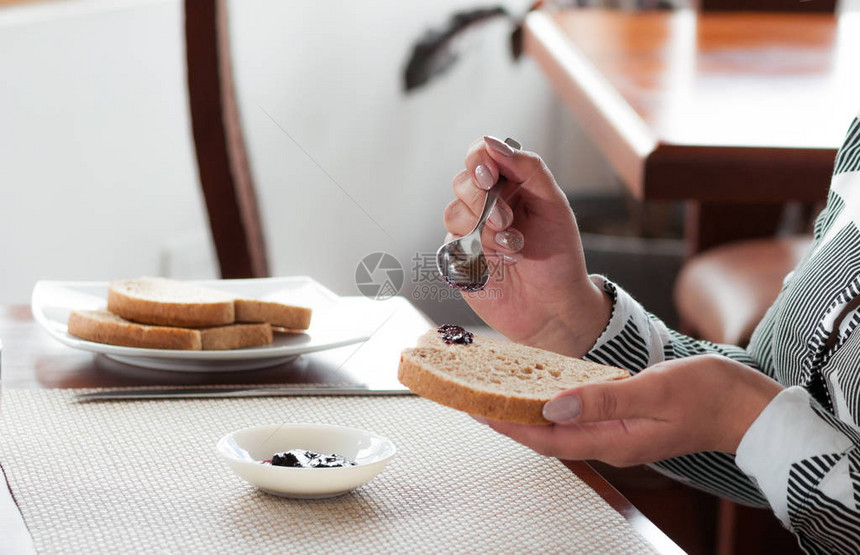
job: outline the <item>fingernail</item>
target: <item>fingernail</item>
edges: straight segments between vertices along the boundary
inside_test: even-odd
[[[488,190],[493,186],[494,182],[493,177],[491,173],[486,166],[482,165],[478,165],[475,169],[475,177],[478,185],[481,189]]]
[[[489,136],[485,136],[484,139],[489,146],[495,151],[504,156],[509,157],[514,156],[514,150],[509,146],[503,142],[493,137]]]
[[[565,396],[556,398],[546,403],[543,408],[542,413],[547,420],[557,423],[565,423],[574,421],[581,415],[581,403],[579,397],[575,396]]]
[[[522,260],[523,256],[522,254],[518,253],[509,254],[505,253],[497,253],[501,256],[503,263],[508,264],[515,264],[521,260]]]
[[[524,245],[524,239],[521,233],[515,230],[510,229],[503,231],[496,232],[495,239],[496,243],[503,247],[515,252],[520,251]]]
[[[521,144],[516,140],[512,138],[509,137],[505,139],[504,143],[516,150],[521,150],[522,148]]]
[[[505,228],[505,219],[499,208],[498,204],[496,204],[491,211],[488,219],[495,227],[500,228]]]

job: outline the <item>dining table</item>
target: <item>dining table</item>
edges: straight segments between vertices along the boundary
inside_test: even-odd
[[[836,151],[860,105],[860,73],[856,68],[856,52],[860,51],[860,12],[802,13],[701,11],[693,9],[635,11],[597,8],[569,8],[533,11],[524,22],[523,49],[538,66],[577,123],[599,149],[633,198],[643,201],[685,202],[689,211],[685,236],[691,253],[728,240],[771,233],[776,208],[789,203],[815,203],[825,200]]]
[[[384,301],[356,300],[377,316],[369,339],[360,343],[307,354],[271,367],[240,371],[188,372],[148,369],[59,343],[44,330],[27,305],[0,307],[0,468],[6,481],[0,492],[0,552],[20,554],[44,550],[110,549],[125,536],[139,534],[143,543],[159,538],[168,544],[136,546],[142,550],[170,550],[170,533],[185,536],[191,551],[237,549],[268,545],[269,531],[301,546],[326,546],[324,531],[360,552],[403,548],[396,538],[446,550],[457,548],[460,535],[476,550],[509,545],[515,548],[531,526],[547,550],[566,544],[570,551],[592,551],[596,542],[607,551],[682,553],[681,549],[584,461],[548,461],[460,413],[412,395],[396,379],[400,351],[434,324],[405,298],[397,297]],[[182,482],[157,473],[177,474],[196,459],[188,454],[174,462],[149,461],[146,449],[134,452],[153,468],[135,468],[135,473],[155,472],[137,487],[117,464],[123,454],[111,452],[111,443],[131,450],[135,443],[121,434],[102,438],[105,428],[128,425],[156,451],[166,441],[197,443],[197,437],[172,438],[187,426],[199,426],[209,434],[228,433],[217,420],[236,413],[241,420],[284,412],[348,426],[356,421],[388,426],[400,449],[393,463],[375,481],[336,500],[285,500],[254,491],[216,461],[204,481],[206,492],[184,491]],[[238,386],[308,387],[301,397],[266,399],[185,399],[77,402],[75,393],[165,387],[175,390]],[[469,469],[468,479],[451,492],[421,486],[436,476],[425,472],[417,453],[444,453],[445,444],[424,445],[430,436],[439,440],[439,427],[449,430],[455,457],[492,465],[494,459],[467,452],[472,445],[513,453],[497,468]],[[67,434],[51,466],[29,461],[27,450],[38,452],[54,433]],[[507,491],[523,509],[512,514],[486,508],[482,503]],[[571,513],[545,531],[528,519],[553,518],[555,504]],[[113,536],[103,504],[125,512],[117,534]],[[56,466],[73,465],[73,456],[81,457],[88,470],[58,469],[56,476],[41,476]],[[163,505],[187,516],[180,523],[160,519]],[[253,520],[266,518],[265,511],[270,511],[261,538]],[[333,385],[348,386],[346,395],[325,388]],[[445,472],[445,460],[432,464],[436,472]],[[243,533],[253,535],[250,544],[238,543]],[[529,495],[544,507],[529,506]],[[171,486],[160,490],[159,480],[167,480]],[[147,512],[147,518],[137,522],[138,512]],[[364,535],[378,534],[369,544]],[[579,526],[571,518],[586,518]],[[206,526],[205,534],[194,526]]]

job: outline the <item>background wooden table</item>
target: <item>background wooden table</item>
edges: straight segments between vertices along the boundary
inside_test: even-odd
[[[396,373],[400,350],[405,346],[412,344],[431,324],[427,318],[402,299],[398,299],[402,303],[395,314],[365,343],[302,356],[295,362],[260,370],[230,373],[176,373],[141,369],[67,347],[52,339],[33,319],[28,306],[0,307],[0,339],[3,343],[0,377],[3,388],[75,388],[131,386],[248,384],[279,383],[344,383],[369,384],[381,388],[397,388]],[[585,462],[565,461],[566,465],[630,522],[635,529],[661,553],[682,553],[681,549]],[[0,553],[23,553],[31,544],[26,531],[13,525],[20,519],[8,488],[0,486]]]
[[[634,12],[586,9],[530,13],[525,24],[525,50],[541,67],[554,88],[635,197],[644,200],[689,200],[701,203],[776,204],[792,201],[815,202],[825,198],[836,152],[860,103],[860,73],[856,69],[856,52],[860,51],[860,14],[718,13],[699,13],[691,10]],[[738,237],[755,235],[744,228],[744,208],[733,211]],[[712,243],[710,238],[691,236],[696,251]],[[734,239],[731,232],[720,240]]]

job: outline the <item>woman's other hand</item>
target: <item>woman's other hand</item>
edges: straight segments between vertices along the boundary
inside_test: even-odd
[[[573,460],[599,460],[618,467],[648,463],[694,452],[715,451],[734,453],[747,430],[760,413],[782,389],[781,385],[759,372],[727,358],[715,355],[701,355],[659,363],[628,379],[587,385],[563,392],[544,406],[544,417],[556,423],[549,426],[529,426],[488,421],[491,427],[544,455]]]

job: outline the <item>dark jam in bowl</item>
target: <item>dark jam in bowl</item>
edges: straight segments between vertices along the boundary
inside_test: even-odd
[[[462,327],[455,325],[447,324],[437,328],[437,332],[442,336],[442,340],[447,344],[456,344],[467,345],[473,343],[473,334]]]
[[[271,460],[262,461],[273,466],[279,466],[297,468],[335,468],[356,466],[356,463],[338,455],[333,454],[328,455],[306,450],[298,449],[274,454]]]

